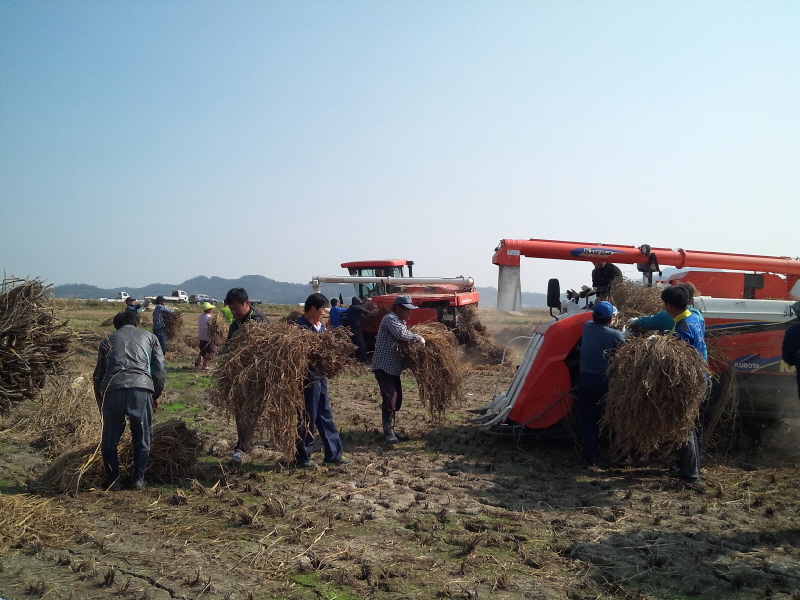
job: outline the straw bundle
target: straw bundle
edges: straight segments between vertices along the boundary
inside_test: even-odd
[[[219,312],[214,312],[209,320],[207,324],[208,332],[211,339],[213,341],[218,345],[225,343],[230,326],[224,316]]]
[[[49,375],[61,373],[74,335],[66,322],[56,318],[55,307],[45,296],[50,286],[45,287],[38,279],[27,280],[5,278],[0,289],[0,416],[9,413],[12,403],[34,398],[37,392],[43,388]]]
[[[83,521],[51,500],[29,495],[14,495],[0,494],[0,556],[9,548],[30,547],[34,548],[43,546],[56,547],[69,543],[75,535],[85,528]]]
[[[646,455],[659,448],[672,449],[684,443],[697,420],[706,389],[707,368],[698,353],[678,338],[669,335],[633,338],[617,349],[609,364],[610,387],[605,404],[605,414],[599,425],[609,432],[612,452],[623,457],[630,452]]]
[[[156,483],[173,483],[189,476],[194,468],[201,447],[201,443],[195,431],[188,428],[184,422],[176,418],[153,426],[149,459],[145,475],[149,481]],[[30,486],[39,491],[53,493],[76,493],[81,489],[103,486],[105,476],[99,446],[95,444],[89,444],[60,456],[38,480]],[[131,475],[133,463],[133,449],[130,437],[126,435],[121,442],[118,450],[121,476]]]
[[[108,327],[113,326],[113,320],[115,315],[113,315],[109,317],[102,321],[100,325],[103,327]]]
[[[503,361],[504,353],[504,348],[495,342],[488,333],[485,326],[480,322],[477,305],[467,305],[459,308],[459,335],[465,344],[467,356],[474,365],[499,365]],[[507,362],[510,357],[506,354]]]
[[[227,352],[220,357],[215,373],[216,380],[212,393],[212,401],[229,416],[233,415],[247,445],[253,440],[257,432],[265,432],[272,444],[288,458],[294,455],[297,436],[298,419],[304,415],[305,409],[302,388],[309,367],[315,368],[326,376],[336,376],[350,362],[345,358],[355,349],[345,330],[339,328],[317,334],[285,322],[265,323],[247,322],[227,344]]]
[[[618,323],[625,324],[629,318],[655,314],[663,309],[663,303],[661,299],[661,289],[657,287],[645,287],[622,277],[617,277],[612,282],[607,300],[615,306],[619,313]]]
[[[178,339],[183,330],[184,322],[183,315],[177,308],[170,312],[164,311],[163,314],[166,330],[167,337],[168,341],[174,341]]]
[[[411,370],[418,384],[420,400],[426,406],[433,421],[438,424],[443,420],[446,410],[462,399],[461,387],[465,369],[459,362],[456,356],[457,343],[454,335],[442,323],[424,323],[412,327],[411,331],[422,336],[426,340],[424,345],[412,342],[398,344],[406,368]]]
[[[92,375],[88,374],[66,376],[55,381],[43,391],[41,404],[37,411],[14,426],[15,431],[38,441],[44,445],[49,456],[56,457],[88,440],[99,439],[102,431],[102,421],[94,395]]]

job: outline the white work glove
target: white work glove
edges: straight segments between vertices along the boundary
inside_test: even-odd
[[[637,322],[638,318],[639,317],[632,317],[627,320],[627,326],[631,326],[633,325]]]
[[[426,343],[424,337],[420,336],[419,337],[418,341],[423,345]]]

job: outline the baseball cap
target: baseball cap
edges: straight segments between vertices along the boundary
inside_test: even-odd
[[[130,297],[130,296],[125,299],[126,302],[135,302],[136,300],[136,298]]]
[[[407,296],[399,296],[395,298],[394,303],[395,306],[400,305],[405,307],[409,309],[417,309],[418,307],[413,304],[410,296],[406,295]]]
[[[609,318],[613,316],[617,313],[617,309],[609,302],[605,301],[600,301],[594,305],[593,314],[597,315],[602,318]]]
[[[162,295],[160,295],[156,297],[156,302],[160,302],[165,300],[164,296]]]

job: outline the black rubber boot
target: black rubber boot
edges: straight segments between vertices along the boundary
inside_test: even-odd
[[[399,440],[396,436],[394,430],[394,412],[382,412],[382,420],[384,435],[384,442],[391,444],[399,442]]]
[[[397,440],[401,442],[409,440],[409,437],[399,433],[395,430],[397,410],[391,413],[391,422],[392,430],[394,433]]]
[[[134,461],[131,485],[133,490],[141,490],[144,486],[144,475],[146,466],[149,456],[149,451],[144,450],[134,454]]]

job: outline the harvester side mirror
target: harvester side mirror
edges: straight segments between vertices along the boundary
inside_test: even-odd
[[[556,277],[548,281],[547,296],[547,305],[550,309],[550,315],[555,317],[552,312],[554,308],[561,309],[561,303],[560,282]]]

